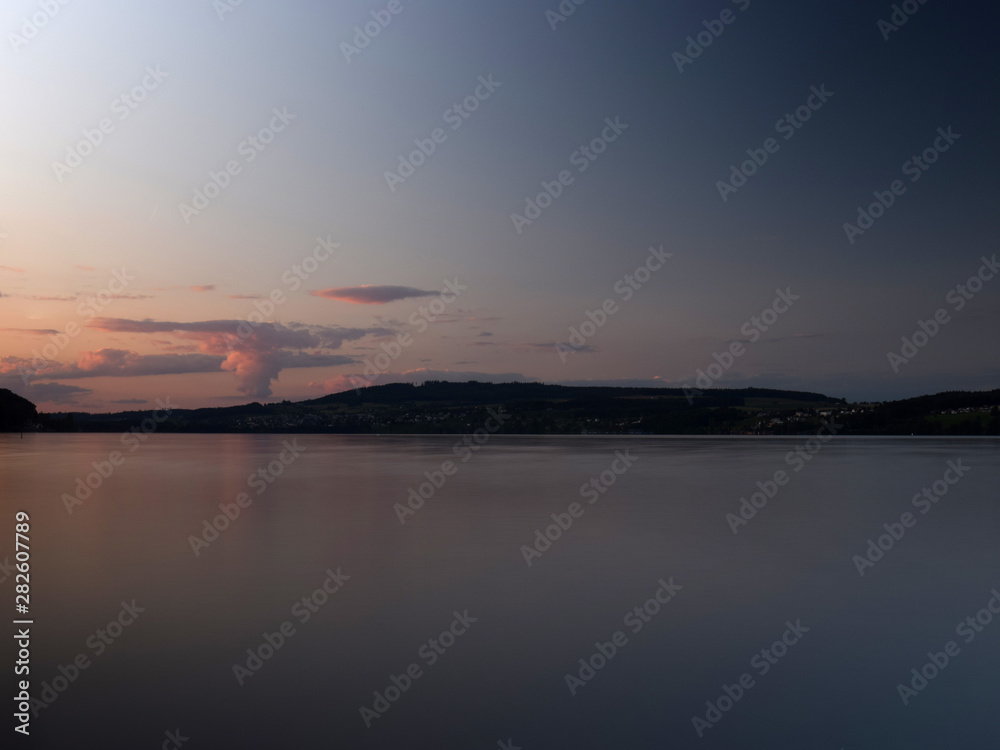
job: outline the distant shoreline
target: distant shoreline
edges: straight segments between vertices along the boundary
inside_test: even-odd
[[[715,435],[693,434],[636,435],[608,434],[529,434],[505,433],[491,437],[491,442],[509,439],[558,439],[605,440],[611,438],[623,440],[661,440],[665,439],[702,440],[785,440],[790,441],[813,437],[815,433],[804,433],[773,435]],[[469,433],[392,433],[386,434],[315,432],[294,433],[266,432],[175,432],[163,433],[162,437],[177,436],[204,435],[265,437],[316,436],[349,437],[361,439],[419,439],[438,438],[444,440],[461,439]],[[905,435],[883,434],[833,435],[829,441],[873,440],[1000,440],[1000,435]],[[25,436],[43,435],[47,436],[80,435],[117,435],[113,432],[60,432],[24,431]],[[18,435],[18,432],[0,431],[0,435]]]
[[[387,384],[333,394],[307,401],[186,409],[176,408],[168,397],[151,410],[96,414],[78,412],[39,414],[31,403],[7,391],[0,393],[0,411],[5,399],[17,412],[1,411],[0,429],[16,432],[134,433],[141,439],[153,432],[188,434],[318,434],[389,436],[431,435],[621,437],[670,437],[861,436],[883,437],[1000,436],[1000,389],[977,392],[954,391],[890,402],[852,403],[817,393],[761,388],[727,389],[636,388],[547,385],[542,383],[498,383],[429,381],[421,385]]]

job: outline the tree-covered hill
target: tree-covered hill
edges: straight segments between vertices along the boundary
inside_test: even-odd
[[[0,389],[0,431],[13,432],[21,431],[32,428],[37,421],[38,417],[35,405],[26,399],[7,389]]]

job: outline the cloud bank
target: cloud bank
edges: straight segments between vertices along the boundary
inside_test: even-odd
[[[109,333],[126,334],[144,338],[152,345],[174,353],[142,354],[130,348],[105,348],[81,353],[71,362],[8,356],[0,358],[0,380],[27,396],[29,391],[41,387],[38,380],[67,380],[98,377],[131,377],[228,371],[235,375],[237,392],[247,397],[262,398],[272,395],[271,386],[284,369],[337,366],[355,363],[356,358],[334,352],[346,343],[367,337],[392,335],[393,330],[385,327],[355,328],[316,325],[267,323],[252,325],[240,320],[221,320],[182,322],[112,318],[96,318],[88,324],[89,328]],[[49,387],[44,395],[57,395],[65,399],[86,389],[67,390]],[[25,333],[40,335],[49,331],[26,329]],[[32,391],[32,397],[42,400],[41,395]]]

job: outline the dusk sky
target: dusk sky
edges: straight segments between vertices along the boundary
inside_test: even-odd
[[[995,6],[910,1],[898,27],[890,3],[684,2],[400,2],[36,2],[13,0],[2,7],[0,145],[0,384],[34,401],[42,411],[114,411],[147,407],[166,397],[182,408],[313,397],[369,383],[433,379],[536,380],[552,383],[695,386],[698,371],[731,359],[712,386],[795,388],[856,400],[901,398],[935,391],[1000,387],[997,341],[1000,281],[995,279],[1000,113],[996,99]],[[906,356],[903,341],[922,329],[935,332]],[[880,194],[873,222],[858,217]]]

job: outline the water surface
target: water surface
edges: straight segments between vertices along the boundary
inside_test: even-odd
[[[955,627],[984,608],[1000,581],[999,441],[986,439],[833,439],[803,460],[788,456],[806,439],[494,437],[474,452],[453,437],[153,435],[133,452],[115,435],[0,435],[0,490],[5,524],[0,556],[13,560],[13,511],[26,509],[32,516],[32,690],[36,695],[81,653],[90,663],[31,724],[35,747],[160,747],[168,730],[180,729],[192,748],[497,748],[499,739],[523,748],[925,748],[994,746],[1000,725],[995,705],[1000,683],[1000,623],[980,624],[967,644]],[[905,706],[897,688],[951,640],[961,651]],[[862,577],[855,559],[907,511],[916,521]],[[789,479],[734,535],[728,515],[781,470]],[[241,684],[233,670],[285,623],[295,632]],[[361,713],[413,663],[420,673],[368,728]],[[615,655],[572,693],[565,679],[621,630]],[[699,737],[691,718],[705,715],[747,673],[753,684]],[[125,458],[80,504],[63,497],[118,450]],[[573,524],[527,565],[524,549],[554,515]],[[221,502],[235,518],[195,555],[191,539],[219,514]],[[143,611],[108,644],[95,636],[133,600]],[[429,478],[441,484],[402,524],[396,506]],[[923,515],[912,498],[937,480],[948,492]],[[428,643],[452,625],[457,612],[468,624],[437,653]],[[785,635],[789,622],[798,634],[772,663],[759,653]],[[340,589],[303,604],[332,574],[339,574]],[[943,484],[949,461],[970,467],[953,485]],[[654,602],[661,580],[674,588],[668,603]],[[11,576],[0,584],[5,602],[15,595]],[[603,491],[580,491],[594,477]],[[652,598],[644,615],[626,615]],[[13,648],[4,648],[2,664],[13,662]]]

